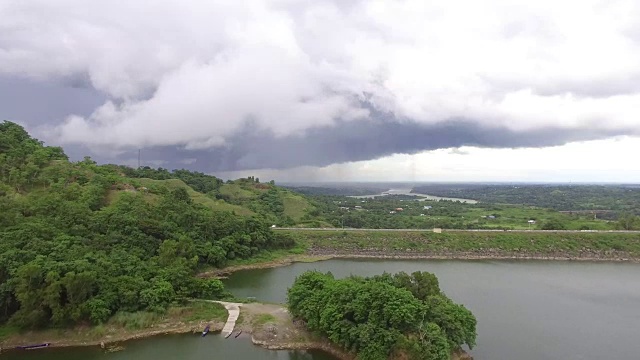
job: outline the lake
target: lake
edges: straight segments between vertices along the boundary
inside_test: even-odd
[[[478,322],[477,347],[470,352],[476,360],[575,360],[598,359],[640,359],[640,264],[626,263],[539,261],[464,261],[406,260],[336,260],[311,263],[298,263],[285,267],[243,271],[232,274],[225,282],[228,289],[238,296],[253,296],[264,301],[284,303],[287,289],[298,274],[310,269],[330,271],[339,278],[353,274],[366,276],[388,272],[430,271],[438,276],[442,289],[454,300],[465,305],[476,315]],[[106,354],[97,348],[53,349],[3,353],[0,358],[14,360],[122,360],[126,359],[147,360],[191,359],[224,360],[238,359],[303,360],[331,360],[331,356],[322,352],[272,351],[253,346],[247,337],[223,340],[218,333],[202,338],[196,335],[179,335],[158,337],[124,343],[126,351]]]
[[[389,272],[429,271],[437,275],[443,290],[455,301],[463,304],[476,315],[478,322],[477,347],[470,352],[476,360],[559,360],[612,359],[640,359],[640,264],[624,263],[539,261],[486,261],[331,260],[315,263],[297,263],[286,267],[244,271],[233,274],[225,281],[228,289],[238,296],[253,296],[260,300],[284,303],[286,291],[297,275],[306,270],[315,269],[325,272],[330,271],[338,278],[352,274],[365,276]]]

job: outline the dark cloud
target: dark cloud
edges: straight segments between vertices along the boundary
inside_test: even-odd
[[[637,134],[640,94],[638,6],[632,1],[610,2],[586,0],[578,20],[573,7],[558,7],[555,0],[542,0],[532,6],[523,0],[518,3],[500,1],[468,4],[466,12],[459,12],[456,2],[431,3],[418,0],[387,2],[320,0],[261,2],[260,6],[230,1],[157,2],[150,13],[145,1],[128,0],[116,7],[108,0],[66,0],[67,6],[44,0],[6,2],[1,8],[0,43],[0,118],[18,121],[47,143],[63,146],[75,160],[89,153],[99,161],[137,165],[138,147],[142,147],[142,164],[214,172],[267,168],[280,169],[370,160],[395,154],[471,146],[498,148],[542,147],[627,134]]]
[[[9,120],[22,123],[31,129],[40,125],[58,123],[71,114],[86,116],[92,113],[95,108],[103,104],[106,99],[104,95],[92,88],[86,86],[81,77],[70,78],[62,81],[55,80],[41,81],[15,76],[0,76],[0,120]]]
[[[624,134],[633,134],[632,130],[571,129],[556,127],[547,127],[521,132],[498,126],[485,126],[473,121],[461,119],[430,125],[421,124],[413,121],[400,121],[382,117],[375,120],[343,122],[333,127],[312,128],[303,135],[278,138],[271,133],[248,125],[229,139],[225,146],[204,150],[187,150],[182,147],[158,147],[142,149],[142,165],[160,165],[166,168],[185,168],[208,172],[221,172],[263,168],[283,169],[301,166],[326,166],[331,164],[375,159],[389,155],[403,153],[412,154],[427,150],[472,146],[492,148],[512,148],[557,146],[576,141],[601,139]],[[133,162],[137,157],[137,150],[120,154],[115,160]]]

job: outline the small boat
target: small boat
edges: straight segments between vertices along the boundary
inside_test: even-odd
[[[225,339],[229,338],[232,334],[232,332],[231,332],[225,336]]]
[[[50,343],[42,343],[44,344],[39,344],[23,346],[19,346],[16,348],[27,350],[37,349],[49,347]]]
[[[239,336],[241,336],[239,335],[243,332],[242,331],[241,329],[235,336],[234,338],[237,338]]]
[[[202,333],[202,337],[205,337],[208,333],[210,329],[210,325],[207,325],[203,331]]]

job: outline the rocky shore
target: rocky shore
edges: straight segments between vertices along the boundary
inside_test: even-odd
[[[474,251],[423,251],[408,249],[403,251],[399,250],[390,250],[374,248],[354,249],[343,249],[327,247],[315,247],[308,250],[308,254],[312,256],[324,259],[335,258],[368,258],[391,259],[447,259],[452,260],[456,259],[463,260],[548,260],[565,261],[569,260],[582,261],[617,261],[640,262],[640,257],[635,256],[628,253],[616,251],[598,252],[581,252],[577,253],[561,252],[540,253],[524,251],[508,251],[489,249]]]

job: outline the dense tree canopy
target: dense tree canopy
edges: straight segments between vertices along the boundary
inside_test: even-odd
[[[305,320],[309,329],[319,332],[346,350],[356,352],[361,360],[383,360],[394,354],[401,354],[412,359],[435,360],[449,360],[452,351],[465,344],[473,348],[476,338],[476,320],[472,313],[461,305],[455,304],[440,291],[437,278],[432,274],[424,272],[416,272],[412,274],[401,273],[393,275],[387,274],[368,278],[354,277],[338,280],[329,273],[325,274],[313,271],[309,271],[297,277],[293,285],[288,291],[288,303],[292,316]]]
[[[174,302],[191,297],[219,298],[225,294],[220,280],[206,280],[193,276],[200,266],[224,266],[229,259],[250,257],[266,249],[289,247],[294,243],[287,235],[272,232],[261,217],[240,217],[228,212],[214,211],[194,202],[185,188],[156,187],[152,191],[136,185],[135,180],[126,176],[137,172],[123,167],[99,166],[89,158],[72,164],[60,148],[44,146],[15,123],[0,123],[0,323],[7,322],[24,327],[63,326],[80,322],[101,323],[118,311],[154,310],[161,311]],[[214,189],[220,183],[203,174],[180,171],[176,176],[203,191]],[[142,169],[157,177],[165,172]]]

